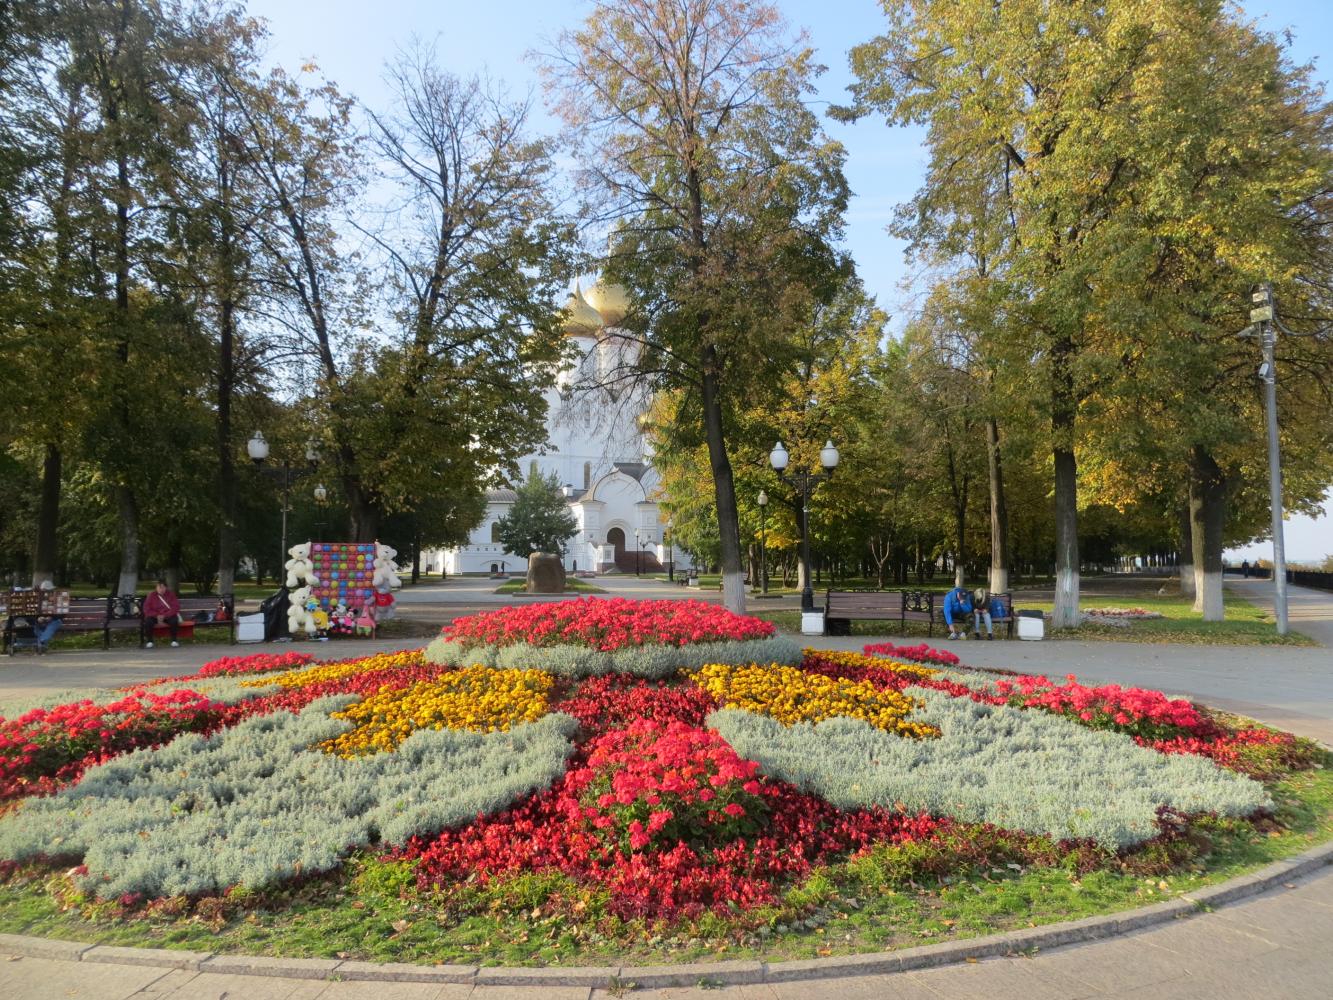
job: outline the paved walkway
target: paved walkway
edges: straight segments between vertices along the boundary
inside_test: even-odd
[[[614,997],[660,1000],[968,1000],[1070,1000],[1077,998],[1142,998],[1146,1000],[1303,1000],[1331,995],[1329,942],[1333,939],[1333,872],[1324,874],[1209,913],[1117,938],[1043,952],[1031,957],[1000,958],[930,970],[786,984],[628,991],[581,987],[503,987],[343,981],[337,982],[232,975],[27,958],[0,962],[0,995],[15,1000],[206,1000],[531,1000],[609,1000]]]

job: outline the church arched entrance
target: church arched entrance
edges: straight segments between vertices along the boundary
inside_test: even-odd
[[[618,565],[625,552],[626,546],[626,537],[624,531],[619,527],[613,527],[607,531],[607,544],[613,545],[615,553],[615,560]]]

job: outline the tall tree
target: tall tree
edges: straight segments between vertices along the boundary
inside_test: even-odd
[[[384,306],[397,325],[390,346],[373,353],[380,406],[366,411],[356,430],[365,444],[360,459],[363,475],[373,484],[380,514],[417,508],[433,495],[478,495],[495,468],[515,470],[517,459],[545,443],[543,390],[552,382],[564,347],[559,300],[563,295],[576,234],[556,205],[550,144],[527,136],[529,103],[509,100],[494,86],[478,78],[461,79],[439,69],[434,51],[418,45],[388,68],[394,95],[392,108],[369,112],[380,160],[397,193],[384,225],[368,231],[385,261]]]
[[[731,395],[748,391],[749,378],[767,364],[794,323],[789,308],[821,283],[820,295],[832,294],[828,275],[835,262],[826,247],[838,235],[847,198],[840,147],[827,139],[804,101],[817,69],[801,39],[792,39],[772,2],[731,4],[718,0],[616,0],[596,3],[581,28],[563,33],[542,66],[559,111],[580,140],[582,175],[592,196],[591,222],[614,229],[607,270],[633,290],[641,310],[623,324],[635,345],[624,366],[659,386],[688,386],[697,403],[684,414],[698,420],[709,457],[719,535],[724,603],[738,612],[745,604],[735,477],[724,423]]]

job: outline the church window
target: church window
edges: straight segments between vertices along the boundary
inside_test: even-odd
[[[583,468],[583,488],[586,489],[590,488],[591,472],[591,462],[585,462]]]
[[[490,530],[490,539],[492,543],[498,543],[501,541],[500,536],[500,526],[498,521],[491,523]]]

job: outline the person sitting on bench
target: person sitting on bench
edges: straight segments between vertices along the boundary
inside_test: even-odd
[[[973,619],[974,623],[974,634],[977,639],[981,639],[981,624],[984,619],[987,640],[993,640],[992,615],[996,612],[986,588],[979,588],[973,593],[974,603]]]
[[[971,595],[964,586],[957,586],[948,592],[945,597],[943,607],[943,615],[945,622],[949,629],[949,639],[955,639],[964,638],[967,616],[972,614],[973,610]],[[956,616],[959,620],[959,626],[955,627],[954,620]]]
[[[145,598],[143,605],[143,616],[146,639],[145,648],[153,648],[154,630],[159,626],[165,626],[169,631],[172,648],[180,646],[177,640],[180,618],[180,603],[176,594],[169,590],[164,580],[158,580],[154,591]]]

